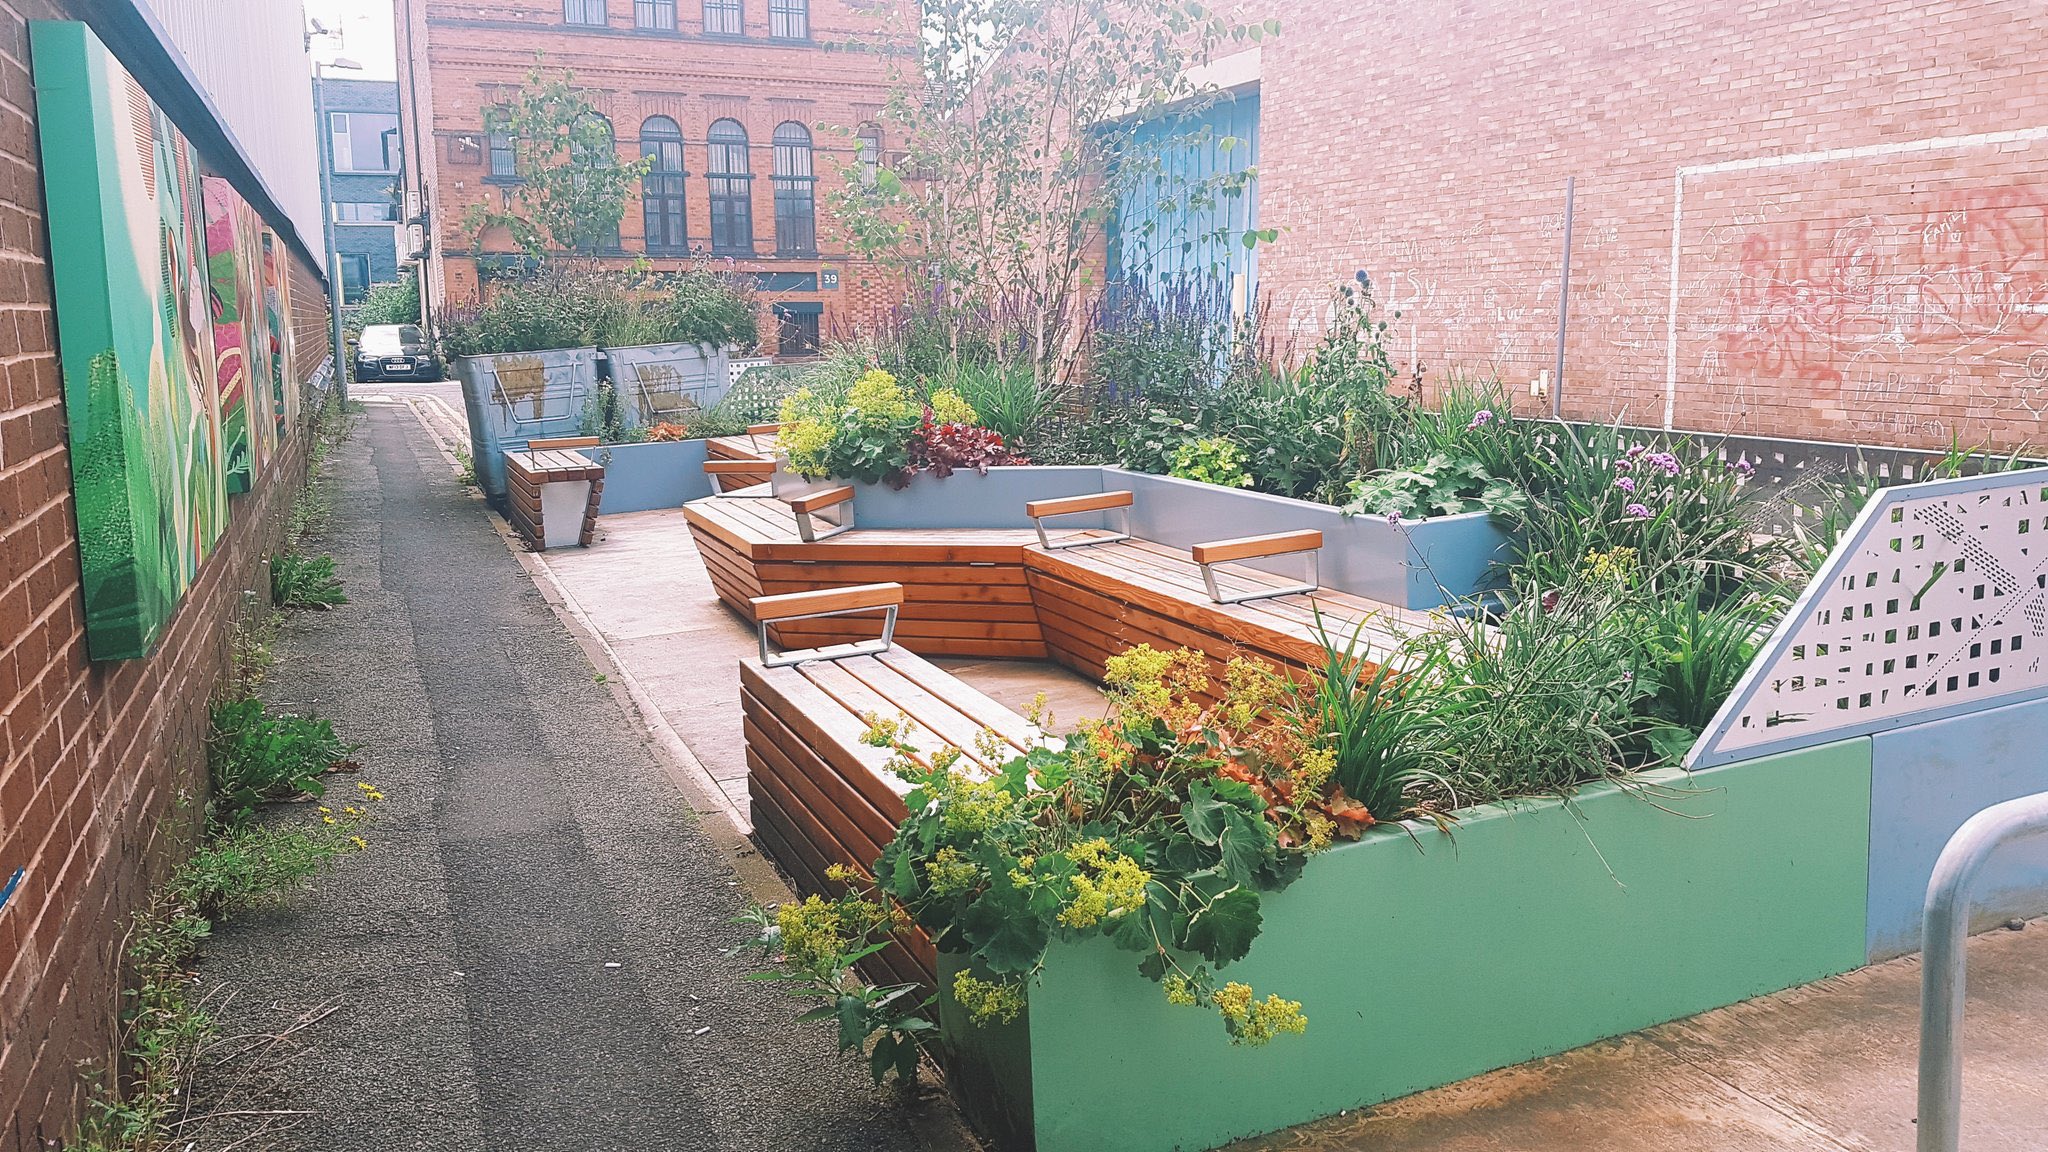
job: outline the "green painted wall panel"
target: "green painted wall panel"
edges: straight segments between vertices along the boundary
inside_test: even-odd
[[[1851,969],[1863,964],[1871,759],[1867,738],[1695,774],[1660,773],[1654,798],[1604,786],[1586,790],[1569,804],[1550,799],[1469,810],[1454,833],[1384,831],[1316,858],[1296,885],[1267,901],[1265,927],[1250,956],[1221,975],[1303,1003],[1309,1030],[1261,1049],[1230,1047],[1213,1011],[1173,1007],[1135,972],[1135,957],[1099,940],[1054,950],[1028,1012],[1039,1151],[1196,1149],[1402,1095]]]

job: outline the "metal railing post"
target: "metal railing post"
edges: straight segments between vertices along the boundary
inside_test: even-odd
[[[1973,885],[1994,850],[2006,842],[2048,832],[2048,792],[2001,803],[1982,810],[1965,822],[1944,847],[1931,876],[1924,907],[1917,1135],[1917,1152],[1958,1152],[1961,1107],[1961,1060],[1959,1044],[1965,1005],[1965,964]]]

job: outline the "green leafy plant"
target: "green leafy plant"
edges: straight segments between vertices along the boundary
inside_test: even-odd
[[[1412,468],[1387,471],[1353,483],[1350,502],[1341,509],[1348,515],[1373,514],[1409,519],[1483,511],[1507,518],[1523,513],[1529,502],[1525,492],[1511,481],[1489,475],[1482,464],[1473,457],[1438,454]]]
[[[341,741],[329,721],[313,715],[269,714],[261,700],[252,696],[217,701],[212,710],[212,727],[208,742],[208,761],[216,826],[236,827],[264,803],[325,793],[324,775],[351,765],[356,746]]]
[[[328,555],[310,556],[288,550],[275,554],[271,559],[272,602],[282,608],[322,610],[347,603],[348,599],[335,572],[335,560]]]
[[[891,766],[914,785],[905,802],[911,813],[875,866],[875,886],[905,909],[941,947],[962,953],[971,965],[945,990],[977,1024],[1014,1018],[1023,1008],[1024,985],[1038,970],[1053,939],[1103,936],[1139,956],[1139,973],[1162,984],[1168,1002],[1215,1008],[1233,1042],[1258,1045],[1307,1026],[1298,1004],[1273,995],[1259,1002],[1242,982],[1219,983],[1212,972],[1244,957],[1259,931],[1261,894],[1291,884],[1309,854],[1371,825],[1371,816],[1332,782],[1333,756],[1304,744],[1298,727],[1269,722],[1280,692],[1274,670],[1234,663],[1219,703],[1204,706],[1208,674],[1201,654],[1139,647],[1109,661],[1108,679],[1116,708],[1112,717],[1058,743],[1043,742],[1005,760],[1002,739],[985,733],[976,754],[999,769],[984,779],[959,771],[960,750],[921,751],[905,743],[898,723],[872,716],[868,742],[891,749]]]
[[[923,408],[908,397],[894,377],[877,369],[868,371],[849,388],[842,403],[806,387],[784,400],[779,442],[788,454],[788,468],[808,477],[848,478],[869,483],[900,477],[910,466],[910,441],[923,419]]]
[[[1010,446],[1029,446],[1060,401],[1054,389],[1034,378],[1028,367],[992,365],[964,365],[944,378],[946,387],[955,392],[977,413],[981,425],[1000,435]]]
[[[755,977],[780,982],[791,995],[817,1004],[798,1018],[805,1022],[833,1022],[840,1053],[866,1054],[873,1081],[879,1085],[892,1074],[905,1085],[916,1080],[920,1054],[937,1031],[927,1012],[929,1001],[918,997],[915,984],[873,985],[860,976],[857,965],[890,945],[894,923],[886,906],[853,890],[831,901],[815,895],[773,908],[755,906],[738,920],[756,933],[736,951],[753,950],[775,965]]]
[[[1419,647],[1421,660],[1410,660],[1411,651],[1380,652],[1371,660],[1364,636],[1370,621],[1360,621],[1349,636],[1332,635],[1318,612],[1317,630],[1325,654],[1320,674],[1305,680],[1286,680],[1288,699],[1280,713],[1302,730],[1305,739],[1323,744],[1334,756],[1333,777],[1344,793],[1357,800],[1380,822],[1406,816],[1415,806],[1408,793],[1419,785],[1435,780],[1430,751],[1444,722],[1445,705],[1437,692],[1441,655]]]
[[[1243,452],[1232,442],[1220,437],[1207,437],[1181,443],[1175,450],[1170,472],[1175,477],[1235,488],[1245,488],[1252,486],[1252,478],[1245,468]]]
[[[1679,761],[1712,719],[1751,664],[1768,629],[1783,615],[1787,601],[1773,589],[1709,603],[1700,584],[1695,584],[1680,595],[1665,594],[1643,598],[1644,619],[1639,627],[1646,654],[1644,673],[1650,694],[1638,703],[1638,712],[1658,724],[1647,734],[1655,750],[1667,760]]]
[[[345,322],[346,328],[358,333],[366,326],[416,324],[422,319],[422,308],[417,271],[409,268],[402,272],[397,282],[372,286],[359,302],[347,311]]]

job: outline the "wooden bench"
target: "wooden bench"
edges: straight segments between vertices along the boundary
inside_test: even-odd
[[[906,814],[902,797],[910,786],[886,767],[891,752],[862,742],[870,715],[906,723],[904,739],[924,762],[947,747],[962,749],[961,771],[984,771],[1001,765],[983,762],[976,745],[985,730],[1001,737],[1004,759],[1030,749],[1038,735],[1024,719],[916,655],[893,646],[868,622],[868,639],[858,647],[791,652],[775,650],[768,635],[773,624],[822,615],[844,617],[904,607],[903,587],[885,584],[758,598],[749,605],[761,634],[762,656],[743,659],[740,673],[754,830],[768,852],[805,892],[836,892],[824,873],[836,863],[868,873]],[[931,985],[935,979],[935,955],[922,934],[907,933],[879,956],[889,978]]]
[[[748,434],[706,439],[707,461],[706,471],[713,479],[714,488],[720,492],[747,488],[766,482],[775,469],[772,454],[774,425],[756,425],[756,429],[769,429],[765,434],[756,434],[751,428]],[[715,470],[711,465],[720,462],[741,462],[754,465],[754,469]]]
[[[1106,659],[1140,643],[1163,649],[1185,647],[1206,653],[1215,680],[1232,657],[1249,654],[1285,668],[1307,671],[1325,664],[1322,632],[1347,645],[1357,631],[1359,655],[1375,666],[1392,657],[1404,636],[1427,625],[1426,615],[1319,586],[1316,557],[1324,542],[1321,531],[1299,530],[1203,543],[1185,551],[1120,534],[1104,534],[1080,547],[1042,542],[1025,549],[1026,583],[1052,658],[1088,676],[1103,678]],[[1027,503],[1026,511],[1043,533],[1045,517],[1133,506],[1130,492],[1115,492]],[[1306,556],[1308,571],[1304,581],[1281,577],[1241,563],[1283,556]]]
[[[532,439],[525,448],[504,450],[509,520],[536,550],[572,545],[588,546],[593,539],[603,486],[604,466],[572,449],[599,446],[597,437]]]
[[[1030,529],[854,529],[804,540],[797,511],[781,500],[707,498],[687,503],[683,512],[709,577],[721,600],[751,623],[753,598],[849,584],[892,582],[904,585],[905,599],[898,625],[897,644],[921,654],[1030,659],[1046,659],[1047,649],[1024,574],[1024,547],[1037,539]],[[811,645],[842,641],[860,634],[844,620],[827,619],[791,622],[774,630],[778,644]]]

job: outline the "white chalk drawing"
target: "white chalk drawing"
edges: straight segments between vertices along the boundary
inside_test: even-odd
[[[1880,490],[1767,644],[1688,758],[1688,767],[1705,767],[2048,694],[2048,514],[2048,468],[1924,483]]]

